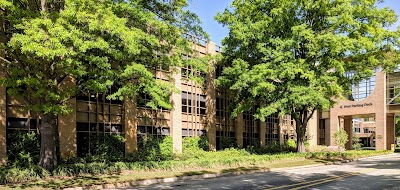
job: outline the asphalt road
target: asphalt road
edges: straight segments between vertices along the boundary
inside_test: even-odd
[[[257,173],[244,175],[223,177],[211,179],[185,181],[170,183],[159,184],[148,186],[140,187],[120,188],[123,189],[133,189],[137,190],[146,189],[200,189],[206,190],[213,189],[291,189],[319,189],[328,190],[332,189],[339,190],[349,189],[360,190],[400,189],[400,153],[395,154],[370,158],[363,160],[337,165],[330,165],[280,171]]]

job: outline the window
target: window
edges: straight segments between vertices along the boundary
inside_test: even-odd
[[[205,115],[206,113],[206,96],[204,95],[198,94],[182,91],[182,112],[185,113],[199,115]]]
[[[200,99],[197,102],[197,113],[200,113],[200,115],[205,115],[206,113],[206,96],[204,95],[199,95]]]
[[[270,144],[272,142],[279,142],[279,136],[278,131],[279,119],[278,114],[274,114],[266,118],[266,133],[265,138],[266,144]]]
[[[352,84],[351,87],[352,93],[349,99],[354,101],[358,101],[362,100],[366,98],[371,94],[374,89],[376,82],[376,77],[375,75],[367,79],[365,79],[360,82],[356,84]],[[354,73],[350,72],[345,74],[347,75],[346,76],[351,79],[354,77]]]
[[[374,122],[375,120],[375,118],[373,117],[366,117],[365,119],[364,117],[364,122]]]
[[[362,130],[358,127],[354,128],[354,130],[355,133],[360,133],[361,131]]]
[[[192,97],[191,93],[186,92],[182,92],[182,112],[185,113],[192,113],[192,108],[191,110],[192,102]]]
[[[321,119],[319,120],[320,122],[318,128],[319,144],[320,145],[325,145],[325,136],[326,122],[325,124],[326,120],[325,119]]]
[[[369,129],[368,128],[364,128],[364,133],[369,133]]]
[[[255,112],[257,108],[256,106],[253,106],[249,111],[243,112],[244,127],[243,140],[243,147],[252,146],[257,147],[260,145],[259,142],[259,136],[260,120],[255,119],[254,116]]]
[[[39,124],[40,120],[27,118],[21,118],[7,117],[7,130],[17,130],[32,131],[32,130],[36,131]]]
[[[236,145],[236,143],[235,132],[229,131],[216,131],[216,136],[217,150],[225,149],[226,148],[235,147]]]
[[[228,148],[224,146],[228,146],[225,141],[230,142],[232,142],[232,145],[235,145],[236,143],[235,133],[233,132],[235,128],[235,119],[231,118],[231,113],[228,107],[231,102],[231,100],[229,100],[225,97],[217,97],[216,100],[216,117],[217,139],[217,149]]]
[[[148,135],[159,136],[165,136],[170,135],[170,128],[168,127],[163,127],[145,126],[137,126],[137,134],[140,136]]]
[[[186,137],[190,136],[188,137],[199,136],[206,136],[206,132],[205,130],[193,129],[182,129],[182,137]]]
[[[94,155],[102,153],[101,147],[105,144],[113,145],[116,151],[118,151],[120,155],[124,155],[125,148],[124,147],[124,143],[117,139],[124,138],[124,126],[122,125],[123,117],[122,100],[111,100],[107,99],[108,95],[113,93],[117,90],[113,87],[105,94],[95,94],[93,93],[86,96],[81,96],[77,98],[76,115],[77,121],[76,125],[77,141],[77,154],[79,157],[83,157],[89,154]]]

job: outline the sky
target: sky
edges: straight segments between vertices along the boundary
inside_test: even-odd
[[[228,35],[228,29],[224,27],[220,24],[214,20],[214,16],[219,12],[223,12],[225,8],[228,8],[232,0],[188,0],[189,4],[189,9],[198,15],[202,21],[202,26],[205,31],[210,35],[210,39],[217,44],[220,45],[223,38]],[[400,0],[385,0],[384,3],[377,5],[380,7],[389,7],[395,11],[397,15],[400,15]],[[399,21],[390,28],[394,29],[400,26],[400,18]]]

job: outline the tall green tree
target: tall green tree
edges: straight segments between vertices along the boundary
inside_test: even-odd
[[[44,0],[22,1],[0,0],[1,19],[1,48],[3,52],[0,57],[1,69],[7,75],[0,81],[7,87],[9,95],[22,97],[27,105],[27,109],[33,110],[40,115],[41,123],[40,129],[41,139],[40,166],[52,171],[57,164],[55,134],[57,124],[57,116],[75,111],[67,106],[66,102],[70,99],[86,93],[104,93],[113,86],[118,89],[107,98],[113,99],[136,98],[139,92],[148,94],[152,100],[146,104],[155,109],[159,107],[170,108],[169,95],[175,90],[171,80],[167,82],[154,78],[153,71],[158,68],[176,68],[188,64],[194,67],[200,62],[189,62],[183,60],[183,54],[191,54],[190,42],[182,36],[187,32],[195,35],[206,36],[199,26],[199,21],[198,17],[184,8],[189,5],[186,0],[74,0],[56,1]],[[64,84],[68,78],[76,81],[68,85]],[[176,69],[171,72],[165,75],[172,75]]]
[[[217,14],[216,20],[220,23],[229,28],[229,35],[222,42],[225,47],[223,63],[225,67],[221,77],[217,78],[220,86],[228,87],[230,92],[234,95],[234,115],[247,110],[254,105],[259,105],[255,117],[264,121],[266,116],[276,113],[283,115],[290,114],[296,122],[297,142],[297,152],[305,152],[306,128],[308,122],[316,110],[326,110],[334,106],[335,102],[349,92],[350,84],[372,75],[374,67],[393,68],[400,57],[396,51],[399,40],[399,31],[391,31],[387,28],[397,21],[397,15],[390,8],[378,8],[376,4],[382,1],[374,0],[234,0],[229,9]],[[356,73],[352,78],[345,77],[346,72]]]

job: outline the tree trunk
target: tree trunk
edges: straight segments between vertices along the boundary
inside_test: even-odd
[[[305,145],[306,138],[305,135],[307,124],[308,123],[304,124],[304,123],[300,121],[296,121],[296,127],[297,143],[296,142],[297,146],[296,145],[297,152],[301,153],[305,153],[306,152]]]
[[[55,132],[57,117],[52,114],[41,114],[41,118],[40,133],[41,139],[40,156],[39,165],[44,168],[50,171],[54,170],[57,165],[56,146],[56,139]]]

